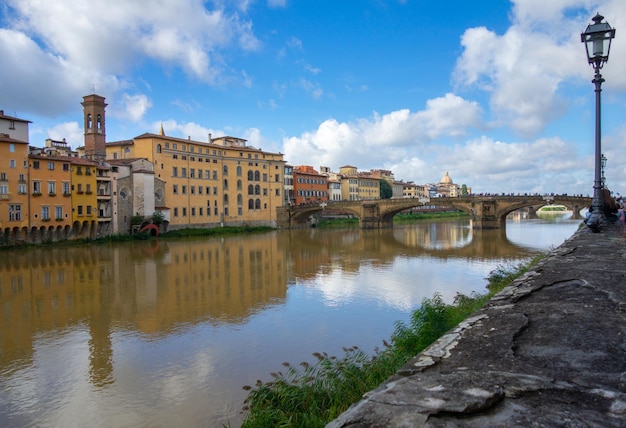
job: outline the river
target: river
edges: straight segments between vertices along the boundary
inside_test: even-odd
[[[397,321],[406,321],[422,300],[439,292],[449,303],[457,293],[484,292],[487,275],[496,267],[519,262],[558,245],[572,235],[581,222],[560,217],[552,220],[507,220],[506,230],[473,231],[466,220],[406,224],[389,230],[313,229],[207,239],[161,240],[75,247],[62,246],[0,252],[0,426],[41,427],[197,427],[240,426],[241,408],[247,393],[242,386],[270,380],[270,372],[280,371],[283,363],[315,362],[314,351],[343,356],[342,347],[357,346],[369,353],[389,338]]]

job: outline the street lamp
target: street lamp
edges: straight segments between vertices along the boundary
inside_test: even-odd
[[[601,227],[606,224],[606,218],[604,213],[603,200],[603,184],[601,174],[601,85],[604,80],[600,72],[603,66],[608,60],[612,40],[615,36],[615,29],[611,28],[609,24],[603,21],[604,17],[598,13],[592,19],[594,23],[588,25],[584,33],[581,34],[581,40],[585,45],[588,61],[593,66],[595,73],[594,78],[591,82],[595,84],[596,103],[595,138],[595,165],[594,190],[591,215],[587,221],[587,225],[592,231],[596,232],[600,231]]]

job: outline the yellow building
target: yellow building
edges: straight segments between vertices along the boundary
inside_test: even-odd
[[[144,158],[153,163],[155,177],[165,182],[165,198],[168,206],[164,214],[169,220],[168,229],[176,229],[192,227],[239,226],[250,224],[274,226],[276,221],[276,207],[283,205],[283,179],[285,162],[282,154],[266,152],[246,145],[246,140],[229,136],[210,138],[205,142],[166,136],[162,129],[159,134],[146,133],[129,140],[106,143],[106,158],[113,160]]]
[[[97,163],[88,159],[78,158],[71,158],[72,214],[72,221],[80,234],[85,234],[84,231],[94,228],[97,224],[97,196],[95,192],[97,185]]]
[[[339,168],[339,176],[341,180],[341,191],[342,199],[350,201],[359,200],[359,179],[357,169],[355,166],[346,165]]]
[[[380,182],[381,178],[377,178],[368,172],[363,172],[358,174],[358,182],[359,200],[367,200],[380,199]]]
[[[14,235],[20,233],[29,226],[28,161],[28,142],[15,139],[8,136],[8,134],[0,133],[0,230],[7,235]]]
[[[71,215],[72,205],[70,190],[71,176],[70,169],[70,158],[56,156],[52,153],[48,154],[41,152],[41,154],[29,154],[30,192],[31,196],[30,203],[30,228],[38,228],[42,232],[56,232],[71,227],[72,221]]]

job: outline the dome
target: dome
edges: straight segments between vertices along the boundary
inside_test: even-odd
[[[443,184],[453,184],[453,182],[451,178],[448,174],[448,172],[446,172],[444,176],[441,180],[440,183]]]

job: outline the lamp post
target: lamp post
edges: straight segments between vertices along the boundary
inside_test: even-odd
[[[603,66],[608,60],[611,42],[615,35],[615,29],[611,28],[609,24],[603,21],[604,17],[598,13],[592,18],[593,24],[588,25],[584,33],[581,34],[581,40],[585,45],[588,61],[593,66],[595,73],[592,81],[595,85],[596,103],[595,132],[595,163],[594,190],[591,215],[587,221],[587,226],[594,232],[599,232],[606,221],[603,204],[603,183],[601,175],[602,164],[601,155],[601,85],[604,80],[600,72]]]

